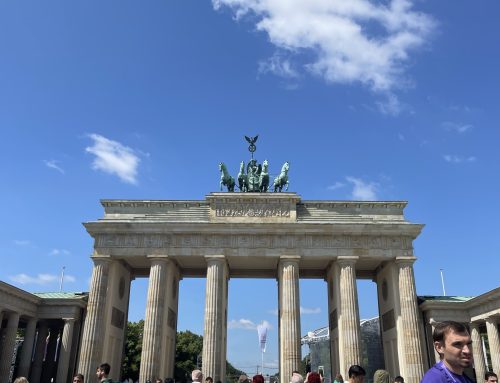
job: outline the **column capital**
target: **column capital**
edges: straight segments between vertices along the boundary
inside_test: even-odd
[[[101,265],[106,265],[110,263],[112,261],[111,256],[107,255],[101,255],[95,256],[97,255],[93,255],[90,257],[94,263],[94,265],[103,264]]]
[[[204,257],[207,263],[207,264],[214,263],[227,263],[227,259],[225,255],[206,255]]]
[[[401,267],[407,266],[410,265],[410,266],[418,259],[414,256],[400,256],[395,258],[395,263]]]
[[[299,263],[301,258],[301,256],[297,255],[281,255],[279,258],[279,263],[289,262],[292,263]]]
[[[74,323],[76,320],[76,318],[62,318],[62,320],[66,323]]]
[[[151,255],[147,255],[147,259],[150,261],[151,265],[162,263],[165,264],[172,262],[172,260],[168,255],[164,255],[152,254]]]
[[[353,265],[359,260],[359,256],[338,256],[336,259],[336,263],[340,265]]]

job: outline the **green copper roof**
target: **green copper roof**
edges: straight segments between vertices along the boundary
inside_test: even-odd
[[[450,302],[465,302],[475,297],[471,296],[418,296],[418,298],[422,301],[431,301]]]
[[[89,295],[88,294],[87,292],[44,292],[42,293],[33,293],[34,295],[44,299],[78,299]]]

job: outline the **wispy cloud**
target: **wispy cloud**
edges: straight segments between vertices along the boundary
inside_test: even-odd
[[[334,183],[334,184],[327,187],[328,190],[336,190],[344,187],[346,184],[342,182],[338,181]]]
[[[456,164],[463,163],[469,163],[474,162],[477,160],[475,156],[463,156],[446,154],[444,156],[443,154],[443,159],[447,162]]]
[[[256,330],[259,324],[257,324],[248,319],[247,319],[241,318],[243,319],[234,320],[230,320],[227,325],[228,329],[235,329],[252,330]],[[264,326],[269,330],[273,328],[272,327],[271,325],[268,321],[264,320],[260,324]]]
[[[27,240],[15,240],[13,241],[15,245],[20,246],[27,246],[31,245],[31,241]]]
[[[289,59],[284,58],[278,54],[276,54],[266,60],[259,61],[259,73],[265,74],[267,73],[271,73],[280,77],[289,78],[294,78],[298,77],[298,73],[293,67],[293,65]]]
[[[58,161],[54,160],[44,160],[45,165],[50,168],[56,170],[62,174],[65,174],[65,171],[58,165]]]
[[[301,305],[300,309],[300,313],[305,315],[310,314],[317,314],[321,313],[321,309],[319,307],[315,308],[310,308],[302,307]]]
[[[356,200],[377,200],[377,191],[379,188],[379,184],[375,182],[368,182],[356,177],[349,176],[345,178],[353,185],[353,189],[351,193],[351,197]]]
[[[64,249],[52,249],[49,254],[52,256],[64,255],[68,255],[71,253],[68,250]]]
[[[266,33],[279,52],[286,52],[291,56],[306,60],[305,69],[331,83],[361,83],[373,90],[385,92],[409,85],[404,73],[410,52],[424,45],[437,24],[430,16],[412,9],[412,2],[408,0],[394,0],[387,4],[376,4],[368,0],[325,0],[303,1],[261,0],[211,0],[215,9],[226,6],[233,10],[237,20],[247,15],[256,16],[256,29]],[[396,104],[386,106],[388,112],[395,110]],[[284,68],[283,63],[276,68]],[[292,64],[287,64],[287,68],[292,68]]]
[[[11,276],[10,275],[9,279],[14,282],[24,285],[34,284],[39,285],[47,285],[55,282],[60,280],[60,276],[52,274],[39,274],[35,276],[30,276],[26,274],[23,273]],[[71,275],[64,275],[64,282],[75,282],[76,278]]]
[[[93,141],[93,145],[86,148],[86,152],[93,154],[95,157],[91,167],[95,170],[100,170],[110,174],[117,175],[122,181],[133,184],[137,184],[137,178],[138,166],[140,159],[134,150],[116,141],[114,141],[97,134],[91,134],[90,137]]]
[[[468,124],[458,123],[449,121],[445,121],[441,125],[445,130],[454,132],[460,134],[462,134],[472,129],[474,125]]]

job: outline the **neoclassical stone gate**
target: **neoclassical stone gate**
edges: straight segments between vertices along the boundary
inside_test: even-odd
[[[278,279],[280,366],[281,383],[287,383],[293,370],[298,368],[301,359],[300,341],[299,278],[319,278],[327,280],[332,370],[345,376],[350,365],[360,363],[360,333],[356,278],[371,279],[377,283],[384,353],[386,366],[393,376],[401,374],[408,383],[418,383],[424,372],[422,327],[418,312],[413,267],[413,242],[424,225],[409,223],[404,217],[405,202],[303,201],[294,193],[211,193],[202,201],[157,201],[103,200],[105,215],[99,221],[85,223],[86,229],[95,240],[93,257],[94,269],[79,358],[79,371],[88,377],[93,374],[97,365],[106,360],[113,366],[120,366],[128,310],[130,283],[133,278],[149,276],[149,282],[140,375],[140,382],[157,377],[173,377],[179,280],[185,277],[206,277],[206,296],[203,353],[203,372],[217,380],[225,379],[228,279],[232,277],[269,277]],[[112,369],[112,378],[119,379],[119,368]]]

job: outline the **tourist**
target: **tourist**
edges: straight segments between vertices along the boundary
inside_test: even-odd
[[[258,374],[256,375],[254,375],[252,379],[252,383],[264,383],[264,377],[262,375]]]
[[[390,375],[388,371],[381,369],[377,370],[376,370],[373,377],[373,383],[391,383]]]
[[[238,383],[249,383],[249,379],[247,375],[246,374],[242,374],[242,376],[241,374],[238,380]]]
[[[394,379],[394,383],[404,383],[404,378],[401,376],[396,376]]]
[[[334,378],[334,382],[332,383],[344,383],[344,379],[342,375],[339,373],[337,373]]]
[[[207,378],[206,376],[205,383],[213,383],[213,378],[209,376]]]
[[[450,382],[457,383],[472,383],[472,380],[464,374],[464,369],[472,365],[472,358],[471,337],[465,325],[454,321],[447,321],[436,324],[433,334],[434,349],[439,353],[441,360],[428,370],[420,383],[446,383]]]
[[[75,375],[74,375],[73,379],[73,383],[84,383],[84,376],[82,374],[78,373]]]
[[[319,373],[315,372],[311,372],[306,375],[305,383],[321,383],[323,382],[323,378]]]
[[[304,383],[304,379],[302,375],[297,371],[294,371],[292,374],[291,380],[290,383]]]
[[[498,378],[496,374],[494,372],[490,371],[485,373],[485,383],[498,383]]]
[[[29,383],[27,379],[28,378],[22,377],[17,377],[14,382],[15,383]]]
[[[100,382],[103,383],[112,383],[112,379],[108,378],[108,376],[110,372],[110,365],[107,363],[103,363],[97,368],[96,375]]]
[[[156,378],[155,381],[155,383],[163,383],[163,380],[160,378]]]
[[[366,375],[366,372],[363,367],[362,367],[358,365],[353,365],[349,368],[348,373],[348,382],[351,383],[363,383]]]
[[[198,369],[192,371],[192,376],[191,374],[192,380],[193,382],[197,382],[201,383],[203,379],[203,375],[201,371]]]

